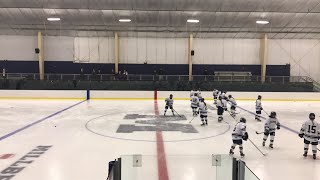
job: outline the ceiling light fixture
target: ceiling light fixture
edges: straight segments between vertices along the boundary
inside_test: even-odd
[[[258,20],[257,19],[256,24],[261,24],[266,25],[264,24],[269,24],[269,21],[263,20]]]
[[[119,19],[119,22],[131,22],[131,19]]]
[[[195,19],[188,19],[187,22],[190,23],[199,23],[199,20]]]
[[[51,17],[52,18],[47,18],[48,21],[60,21],[60,18],[56,18],[55,16],[55,18]]]

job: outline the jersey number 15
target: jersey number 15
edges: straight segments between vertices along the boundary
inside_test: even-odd
[[[310,133],[316,133],[316,128],[315,130],[316,126],[313,126],[309,125],[308,128],[308,133],[312,132]]]

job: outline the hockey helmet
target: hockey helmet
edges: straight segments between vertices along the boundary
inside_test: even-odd
[[[260,95],[258,95],[258,99],[261,99],[263,97]]]
[[[174,97],[172,96],[174,95],[170,94],[170,98]]]
[[[312,120],[316,119],[315,118],[315,114],[314,113],[310,113],[309,115],[309,119]]]
[[[246,119],[242,117],[240,118],[240,122],[246,123]]]
[[[272,111],[269,117],[274,118],[276,117],[276,112]]]

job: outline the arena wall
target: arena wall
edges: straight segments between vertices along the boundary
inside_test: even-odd
[[[149,91],[90,91],[90,99],[93,100],[153,100],[156,96],[158,100],[163,100],[171,94],[173,94],[175,100],[188,100],[191,92],[183,91],[161,91],[157,92]],[[0,90],[0,99],[40,99],[74,100],[85,100],[87,97],[87,91],[83,90],[72,90],[68,91],[62,90]],[[251,101],[256,99],[258,95],[262,96],[264,101],[320,101],[320,93],[316,93],[294,92],[228,92],[228,94],[232,94],[236,99],[236,100]],[[208,100],[213,100],[212,92],[202,92],[203,97]]]

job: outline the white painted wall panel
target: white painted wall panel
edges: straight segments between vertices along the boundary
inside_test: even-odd
[[[175,59],[175,63],[172,64],[188,64],[188,39],[186,38],[176,38],[175,40],[176,44],[175,47],[176,47],[175,49],[176,53],[175,51],[176,56]]]
[[[137,43],[137,62],[138,64],[142,64],[147,61],[148,57],[147,59],[147,38],[138,38]]]
[[[73,37],[53,36],[44,36],[44,47],[45,61],[73,61],[74,57],[74,39]]]
[[[279,65],[290,64],[291,72],[291,76],[308,76],[319,82],[320,80],[320,74],[319,70],[320,66],[320,41],[316,40],[291,39],[285,39],[283,40],[269,40],[269,60],[268,64]]]
[[[12,60],[29,61],[36,60],[39,58],[38,57],[35,53],[35,48],[37,48],[37,36],[0,36],[0,59],[5,60]]]
[[[99,50],[99,39],[97,38],[89,38],[89,62],[92,63],[100,63]]]
[[[194,38],[194,48],[195,52],[194,61],[195,64],[259,64],[259,54],[260,42],[259,40],[243,39],[208,39]]]
[[[100,37],[99,40],[99,57],[100,63],[110,63],[114,62],[114,39],[112,38],[104,38]]]

